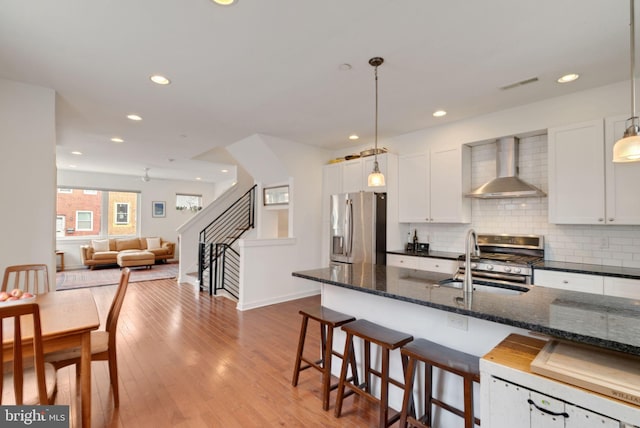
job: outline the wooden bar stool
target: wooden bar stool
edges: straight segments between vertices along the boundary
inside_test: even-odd
[[[400,427],[412,427],[429,428],[432,421],[432,405],[438,406],[463,418],[465,422],[465,428],[473,428],[475,424],[480,425],[480,419],[474,418],[473,399],[473,382],[480,382],[479,359],[478,357],[455,350],[424,339],[418,339],[401,348],[401,354],[409,359],[405,377],[405,388],[400,423]],[[432,377],[433,367],[455,374],[463,378],[464,390],[464,411],[456,408],[433,397],[432,393]],[[423,362],[425,366],[425,413],[421,418],[413,417],[413,386],[415,373],[418,362]]]
[[[342,359],[343,355],[333,350],[333,332],[335,328],[355,320],[355,317],[332,310],[319,305],[318,306],[300,310],[299,314],[303,316],[302,321],[295,365],[293,375],[292,386],[297,386],[300,372],[312,367],[318,370],[322,373],[322,391],[323,409],[328,411],[330,391],[338,387],[337,383],[333,385],[331,383],[331,372],[332,354]],[[312,361],[304,356],[304,346],[309,319],[315,320],[320,324],[321,340],[321,359]],[[350,364],[352,370],[353,376],[356,376],[355,356],[352,354]],[[357,383],[357,376],[353,381]],[[302,365],[303,362],[307,364]]]
[[[400,348],[413,340],[413,336],[381,326],[362,319],[341,326],[347,335],[344,354],[345,358],[343,362],[338,387],[335,411],[336,418],[341,416],[342,404],[345,397],[345,387],[358,394],[370,400],[379,404],[379,428],[385,428],[401,418],[399,413],[389,419],[388,394],[389,383],[403,389],[404,383],[390,377],[389,370],[389,363],[390,351]],[[363,364],[364,374],[364,382],[360,385],[347,382],[347,359],[350,359],[354,351],[353,340],[355,336],[364,340],[364,360]],[[382,356],[381,371],[375,370],[371,365],[371,342],[381,347]],[[381,383],[381,390],[379,399],[372,394],[371,387],[371,375],[379,376]],[[403,371],[406,366],[406,357],[402,357]]]

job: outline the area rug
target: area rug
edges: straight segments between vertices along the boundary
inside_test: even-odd
[[[62,290],[118,284],[121,273],[119,266],[112,268],[97,268],[93,270],[86,269],[57,272],[56,277],[56,290]],[[176,278],[178,271],[178,263],[156,264],[150,270],[144,267],[136,268],[131,268],[130,278],[129,282],[136,282],[156,280],[161,279]]]

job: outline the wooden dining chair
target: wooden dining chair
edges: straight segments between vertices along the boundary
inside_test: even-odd
[[[111,305],[107,318],[104,331],[95,331],[91,332],[91,361],[108,361],[109,365],[109,369],[110,381],[113,393],[115,407],[119,407],[119,399],[117,369],[116,336],[118,319],[128,285],[130,273],[130,268],[124,268],[121,273],[120,281]],[[52,364],[56,370],[74,364],[76,367],[76,376],[79,376],[79,371],[80,357],[81,353],[80,348],[74,348],[44,355],[45,361]]]
[[[49,292],[49,281],[47,265],[43,264],[26,264],[22,265],[17,265],[9,266],[5,268],[1,291],[9,292],[14,289],[19,289],[25,292],[29,292],[33,294],[39,294]]]
[[[5,329],[6,324],[13,323],[13,339],[11,357],[6,358],[4,353],[0,353],[4,370],[0,370],[0,405],[51,405],[54,401],[56,389],[56,370],[52,365],[44,362],[39,306],[34,303],[30,304],[19,304],[0,307],[0,343],[4,343],[6,333],[10,328]],[[24,358],[23,346],[28,346],[22,336],[23,331],[28,331],[28,316],[32,317],[33,333],[33,339],[29,338],[33,347],[33,355],[28,357]],[[28,356],[32,352],[27,352]]]

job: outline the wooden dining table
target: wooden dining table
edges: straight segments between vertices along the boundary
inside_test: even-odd
[[[28,302],[39,304],[44,354],[52,352],[77,347],[81,347],[80,379],[81,399],[81,415],[82,427],[90,428],[91,424],[91,331],[99,329],[100,323],[99,314],[92,293],[87,289],[76,289],[74,290],[56,291],[37,295],[34,301],[29,298]],[[4,338],[3,345],[3,353],[6,361],[12,358],[10,347],[13,341],[13,328],[12,323],[6,323],[3,329]],[[23,338],[32,337],[33,327],[32,323],[25,320],[23,327]],[[24,355],[32,355],[32,346],[31,341],[27,340],[24,346]]]

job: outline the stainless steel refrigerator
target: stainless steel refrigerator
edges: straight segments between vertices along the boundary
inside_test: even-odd
[[[331,209],[330,222],[330,262],[349,263],[359,263],[386,264],[386,193],[362,192],[332,194],[330,204]]]

